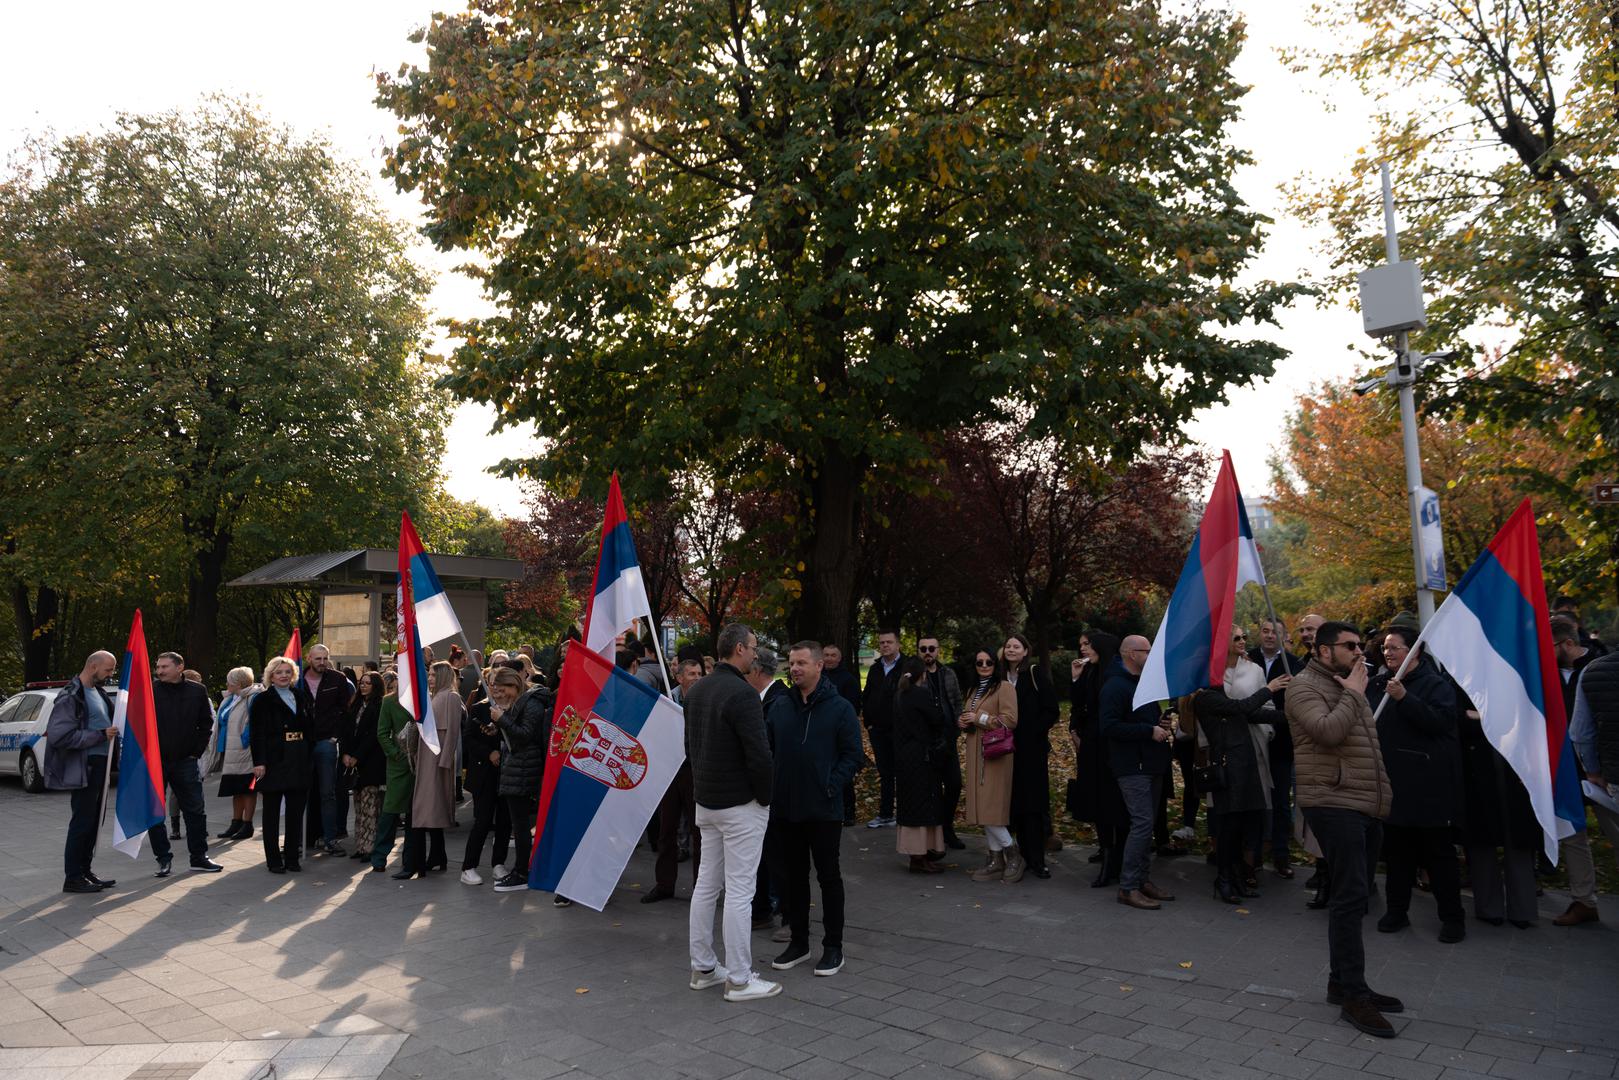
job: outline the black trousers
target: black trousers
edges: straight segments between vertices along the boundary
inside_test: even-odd
[[[791,930],[793,944],[809,944],[810,887],[809,876],[812,860],[819,887],[823,920],[823,946],[841,949],[845,915],[845,890],[840,871],[841,822],[773,822],[768,832],[773,835],[773,854],[777,869],[776,876],[783,890],[782,909]]]
[[[946,818],[944,825],[946,836],[953,836],[955,823],[963,789],[963,781],[957,740],[952,740],[947,744],[945,761],[937,767],[942,789]]]
[[[197,758],[163,759],[162,766],[164,776],[185,823],[184,833],[191,861],[195,863],[206,858],[208,843],[203,788]],[[170,838],[163,822],[149,829],[148,836],[154,857],[161,863],[172,858]]]
[[[1157,790],[1153,829],[1154,847],[1167,847],[1170,843],[1170,832],[1168,822],[1168,805],[1171,793],[1173,776],[1173,764],[1167,766]]]
[[[407,824],[405,832],[405,846],[403,858],[403,868],[419,872],[431,867],[441,867],[447,863],[443,828],[417,828]]]
[[[264,792],[261,797],[262,811],[261,830],[267,865],[274,867],[299,864],[305,813],[309,794],[307,788],[297,788],[279,792]],[[286,842],[284,851],[280,845],[281,803],[284,798],[286,807]]]
[[[1201,803],[1195,788],[1195,766],[1196,738],[1174,739],[1173,746],[1174,761],[1178,764],[1181,777],[1182,789],[1181,825],[1195,832],[1199,808]]]
[[[1048,814],[1042,811],[1011,814],[1011,824],[1020,852],[1030,870],[1045,868],[1045,840],[1048,833]]]
[[[1218,877],[1234,884],[1249,876],[1255,865],[1249,862],[1247,853],[1251,852],[1250,841],[1262,834],[1266,810],[1224,811],[1212,817],[1217,831],[1216,848]]]
[[[533,826],[537,816],[538,803],[537,798],[518,796],[507,796],[505,800],[509,811],[515,855],[512,871],[524,877],[528,876],[531,854]]]
[[[690,763],[686,762],[681,766],[664,795],[657,814],[658,830],[657,856],[655,862],[655,884],[658,889],[673,892],[677,881],[679,857],[679,834],[685,820],[695,821],[694,782]],[[700,865],[701,847],[700,831],[693,829],[691,835],[691,863],[694,883]]]
[[[1452,830],[1448,827],[1431,828],[1386,824],[1384,828],[1383,853],[1386,866],[1386,914],[1407,914],[1418,868],[1427,868],[1441,921],[1447,924],[1463,924],[1465,916],[1460,894],[1460,871]]]
[[[867,728],[872,747],[875,766],[879,775],[879,817],[892,818],[895,813],[895,756],[891,730],[886,728]]]
[[[505,864],[511,840],[512,824],[509,807],[498,795],[498,772],[491,770],[478,770],[473,780],[471,793],[474,805],[474,819],[468,835],[463,858],[463,870],[476,869],[480,864],[485,843],[492,830],[494,838],[491,865]]]
[[[1331,868],[1332,881],[1328,920],[1329,980],[1337,983],[1346,1000],[1363,998],[1370,992],[1366,981],[1362,921],[1368,910],[1371,883],[1381,841],[1381,825],[1377,820],[1355,810],[1306,806],[1304,815]]]
[[[101,800],[105,783],[108,755],[104,753],[86,755],[86,786],[71,791],[71,814],[64,847],[64,880],[82,879],[90,873],[93,855],[100,819]]]

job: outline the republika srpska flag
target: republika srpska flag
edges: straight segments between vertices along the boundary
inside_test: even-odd
[[[1225,451],[1214,488],[1138,683],[1132,706],[1136,707],[1192,693],[1201,688],[1222,686],[1237,591],[1248,583],[1265,584],[1258,551],[1239,490],[1229,451]]]
[[[587,649],[613,660],[618,636],[630,628],[636,619],[652,620],[652,615],[627,518],[616,470],[612,476],[591,600],[588,605],[583,636]]]
[[[402,513],[398,549],[396,600],[396,644],[397,700],[418,724],[421,740],[436,756],[440,746],[427,685],[427,673],[422,651],[423,641],[414,606],[412,570],[419,555],[425,563],[424,549],[407,511]]]
[[[551,740],[534,832],[535,842],[529,877],[530,888],[550,891],[600,911],[604,907],[657,806],[684,760],[684,725],[681,707],[610,661],[586,649],[568,649],[553,717]]]
[[[141,612],[136,610],[123,662],[112,722],[121,743],[113,832],[113,848],[137,858],[149,828],[163,824],[166,816],[165,787],[156,723],[151,674]]]
[[[303,673],[301,629],[295,626],[283,653],[283,657],[290,660],[295,664],[300,677]]]
[[[1421,640],[1475,703],[1486,737],[1523,782],[1544,835],[1545,853],[1555,863],[1559,840],[1586,826],[1582,795],[1568,733],[1561,678],[1553,648],[1534,514],[1526,498],[1473,564],[1422,631]]]

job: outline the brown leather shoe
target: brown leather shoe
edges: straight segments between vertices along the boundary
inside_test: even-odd
[[[1120,889],[1117,895],[1118,902],[1125,905],[1144,910],[1156,910],[1161,907],[1160,903],[1147,895],[1141,890],[1130,890]]]
[[[1162,890],[1150,881],[1142,883],[1140,891],[1145,895],[1155,901],[1173,901],[1175,896]]]
[[[1579,901],[1573,901],[1562,915],[1555,917],[1552,921],[1554,926],[1569,927],[1591,922],[1598,922],[1600,918],[1597,908]]]
[[[1381,1038],[1394,1038],[1396,1033],[1392,1024],[1376,1007],[1369,998],[1364,997],[1346,1001],[1342,1006],[1340,1016],[1358,1030],[1368,1035]]]

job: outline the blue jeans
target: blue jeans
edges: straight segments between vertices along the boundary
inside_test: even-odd
[[[1133,774],[1119,777],[1118,784],[1130,818],[1129,832],[1125,844],[1119,882],[1122,891],[1138,890],[1149,878],[1152,853],[1153,825],[1162,777],[1142,774]]]
[[[318,798],[321,839],[328,844],[336,843],[339,822],[336,786],[338,775],[338,747],[336,739],[322,739],[314,742],[312,748],[312,760],[314,779],[314,795]]]
[[[203,791],[197,758],[163,759],[162,764],[163,775],[184,818],[184,833],[191,861],[197,864],[207,857],[207,832]],[[173,858],[166,822],[161,822],[149,830],[148,835],[153,854],[160,864]]]

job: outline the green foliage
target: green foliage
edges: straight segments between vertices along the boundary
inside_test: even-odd
[[[1240,336],[1243,323],[1269,320],[1293,287],[1236,280],[1258,247],[1263,219],[1242,205],[1230,178],[1247,157],[1226,138],[1242,90],[1229,75],[1243,35],[1229,15],[1200,11],[1178,16],[1137,0],[984,4],[843,0],[722,7],[689,1],[631,4],[553,0],[477,0],[465,14],[436,15],[425,31],[429,63],[379,77],[379,102],[403,121],[385,171],[427,203],[429,236],[442,247],[474,249],[495,315],[463,322],[446,386],[499,408],[502,423],[533,422],[548,443],[543,460],[519,464],[570,491],[618,466],[632,492],[656,489],[666,472],[702,462],[743,463],[725,481],[792,497],[781,575],[804,632],[841,634],[850,623],[859,490],[927,464],[931,437],[976,420],[1012,419],[1108,461],[1162,438],[1233,384],[1269,374],[1280,349]]]
[[[33,147],[32,156],[0,188],[0,503],[6,507],[0,579],[84,594],[119,589],[184,608],[185,652],[206,672],[218,642],[219,587],[228,570],[290,553],[392,543],[400,506],[419,511],[435,489],[447,402],[420,361],[428,283],[407,257],[408,234],[376,209],[357,170],[336,160],[324,141],[299,139],[242,104],[214,99],[192,113],[121,117],[111,131]]]

